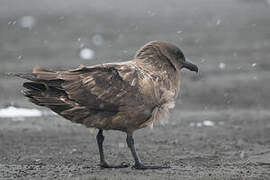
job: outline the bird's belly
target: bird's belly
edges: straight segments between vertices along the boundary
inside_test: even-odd
[[[100,111],[99,113],[92,115],[88,116],[82,123],[88,127],[92,127],[100,129],[109,130],[118,130],[126,132],[132,132],[138,129],[151,125],[157,121],[160,121],[161,124],[165,124],[168,120],[169,116],[169,109],[174,107],[174,101],[166,101],[166,102],[160,105],[153,107],[149,108],[148,106],[140,106],[135,108],[131,108],[125,111],[113,112],[108,112]]]
[[[91,116],[85,119],[83,123],[85,125],[88,127],[92,127],[100,129],[109,130],[118,130],[126,132],[131,132],[137,129],[142,128],[142,124],[152,117],[151,110],[136,111],[136,109],[133,110],[135,111],[126,111],[114,113],[115,114],[111,113],[104,114],[104,112],[99,115]]]

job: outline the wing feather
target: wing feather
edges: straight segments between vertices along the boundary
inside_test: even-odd
[[[141,93],[138,81],[139,81],[139,78],[137,70],[127,65],[108,64],[104,65],[90,67],[86,67],[84,66],[75,70],[62,72],[60,75],[61,79],[65,81],[61,86],[67,94],[70,99],[75,101],[79,104],[87,107],[91,109],[107,111],[125,111],[139,106],[146,103],[146,99],[142,98],[143,96]]]
[[[67,71],[52,71],[39,68],[34,68],[33,73],[16,73],[15,75],[29,80],[32,82],[25,82],[24,87],[28,89],[24,91],[24,95],[28,97],[30,101],[38,105],[47,107],[71,121],[84,124],[88,127],[95,127],[105,129],[116,129],[125,130],[128,126],[133,127],[134,124],[138,126],[146,121],[151,117],[151,113],[144,112],[151,112],[156,107],[157,103],[152,90],[152,84],[150,79],[143,75],[143,72],[128,63],[116,63],[114,64],[107,64],[87,67],[82,66],[76,69]],[[129,120],[134,119],[133,122]]]

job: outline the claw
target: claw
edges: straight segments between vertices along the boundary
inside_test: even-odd
[[[119,165],[110,165],[106,162],[104,162],[100,164],[100,167],[103,168],[125,168],[129,167],[129,164],[124,162],[123,162]]]
[[[132,167],[139,170],[155,169],[163,169],[172,168],[169,166],[148,166],[141,164],[136,164]]]

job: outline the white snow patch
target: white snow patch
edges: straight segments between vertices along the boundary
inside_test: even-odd
[[[209,126],[210,127],[215,126],[215,123],[211,121],[207,120],[206,120],[202,122],[193,123],[195,122],[190,123],[191,128],[192,127],[196,127]]]
[[[203,120],[203,125],[206,126],[214,126],[216,124],[212,121],[206,120],[204,122]]]
[[[88,48],[82,48],[80,51],[79,55],[81,59],[88,60],[93,59],[95,55],[95,53],[92,49]]]
[[[24,117],[37,117],[42,116],[42,112],[36,109],[16,108],[18,107],[10,106],[9,107],[1,109],[0,110],[0,118],[21,118],[23,120]]]

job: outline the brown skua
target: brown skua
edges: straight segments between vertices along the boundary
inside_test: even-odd
[[[73,122],[83,124],[87,127],[93,127],[99,129],[97,136],[97,140],[100,156],[100,166],[104,168],[116,168],[127,167],[127,164],[115,165],[109,165],[104,158],[103,145],[104,138],[103,134],[103,130],[119,130],[127,133],[126,141],[134,159],[136,169],[153,169],[166,168],[169,166],[147,166],[143,164],[136,153],[134,145],[133,132],[138,129],[151,125],[157,121],[167,121],[169,109],[174,107],[174,104],[179,92],[180,84],[180,69],[186,68],[192,71],[198,72],[198,67],[185,59],[184,55],[178,47],[170,43],[158,41],[151,41],[142,47],[136,54],[133,60],[117,63],[111,63],[92,66],[81,66],[75,69],[64,71],[55,71],[43,69],[38,67],[34,68],[32,73],[10,73],[10,74],[29,80],[22,85],[27,89],[22,92],[32,102],[40,106],[44,106]]]

